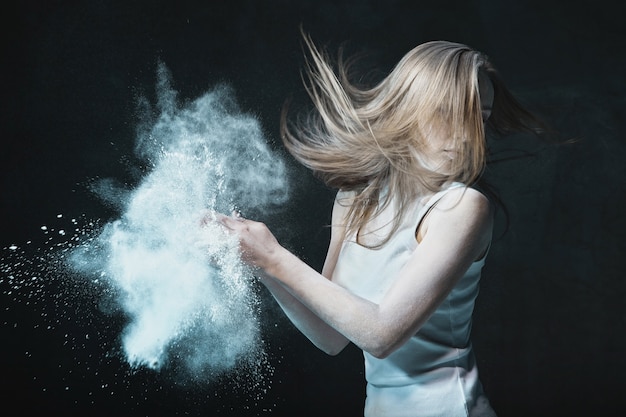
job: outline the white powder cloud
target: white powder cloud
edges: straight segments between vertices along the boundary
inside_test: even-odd
[[[159,369],[172,358],[179,360],[194,374],[221,374],[243,364],[249,366],[261,361],[263,350],[257,313],[258,303],[249,272],[240,262],[236,242],[218,226],[211,223],[201,227],[201,218],[210,211],[228,212],[235,208],[257,211],[268,210],[287,201],[288,187],[285,163],[270,148],[257,119],[239,111],[230,88],[218,87],[184,106],[178,105],[175,91],[171,87],[167,70],[162,64],[159,68],[157,117],[146,117],[139,129],[136,151],[149,165],[149,171],[135,189],[123,192],[107,179],[93,188],[104,200],[116,202],[122,209],[121,216],[103,227],[95,238],[76,247],[68,258],[73,269],[98,276],[114,289],[116,302],[129,320],[121,338],[124,354],[131,365]],[[148,116],[154,113],[145,99],[144,112]]]

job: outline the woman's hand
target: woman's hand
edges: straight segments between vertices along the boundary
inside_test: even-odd
[[[243,218],[237,213],[233,213],[233,215],[227,216],[220,214],[214,215],[217,222],[226,228],[228,232],[235,234],[238,237],[242,260],[250,266],[266,270],[274,263],[274,255],[282,248],[274,236],[265,224]]]

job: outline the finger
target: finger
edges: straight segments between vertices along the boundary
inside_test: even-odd
[[[243,218],[235,218],[228,216],[223,215],[219,215],[217,218],[217,222],[226,228],[233,231],[236,230],[241,227],[241,223],[245,221]]]
[[[217,212],[215,212],[214,215],[215,220],[219,222],[221,222],[224,220],[229,218],[229,217],[221,213]]]
[[[208,210],[202,217],[201,220],[201,224],[204,225],[214,224],[214,223],[218,222],[221,217],[224,217],[224,215],[218,212],[212,210]]]
[[[199,220],[200,225],[203,227],[208,226],[212,224],[218,223],[220,218],[221,214],[213,211],[208,211],[207,213],[202,216]]]
[[[233,210],[231,213],[231,217],[235,219],[236,220],[240,221],[244,221],[245,220],[242,216],[240,211],[238,210]]]

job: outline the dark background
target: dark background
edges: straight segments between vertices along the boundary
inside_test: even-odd
[[[298,26],[302,23],[317,42],[333,51],[344,41],[351,52],[368,52],[366,63],[386,72],[411,47],[434,38],[463,42],[489,54],[512,90],[566,138],[578,138],[574,145],[555,147],[521,135],[493,144],[499,156],[533,154],[495,164],[487,172],[510,211],[510,230],[493,243],[475,313],[474,340],[484,387],[499,416],[552,416],[625,415],[624,388],[626,332],[626,284],[622,277],[626,232],[626,110],[624,6],[610,1],[483,0],[401,1],[258,0],[204,1],[49,1],[22,1],[2,11],[2,110],[0,114],[0,247],[32,241],[31,248],[43,242],[40,225],[56,222],[56,213],[105,220],[116,213],[85,190],[90,178],[125,177],[132,159],[137,94],[154,92],[156,64],[160,60],[170,68],[179,97],[191,100],[221,81],[232,85],[244,110],[257,114],[278,151],[278,114],[287,96],[304,97],[299,77],[302,61]],[[259,398],[230,381],[182,386],[165,372],[131,371],[113,353],[120,322],[99,313],[93,301],[59,300],[69,290],[56,280],[42,292],[14,294],[2,280],[0,396],[15,409],[2,415],[115,416],[233,415],[356,416],[362,412],[364,389],[361,352],[351,347],[337,357],[327,357],[310,345],[267,303],[266,340],[275,371],[266,393]],[[266,219],[288,246],[318,269],[323,259],[331,192],[301,169],[292,202],[278,215]]]

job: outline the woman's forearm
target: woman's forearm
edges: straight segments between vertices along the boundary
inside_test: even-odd
[[[273,277],[266,275],[261,277],[261,281],[268,289],[292,323],[317,347],[321,350],[330,355],[336,355],[349,343],[348,339],[334,329],[316,315],[293,295],[289,293],[285,287]]]
[[[437,307],[445,298],[474,261],[483,255],[491,239],[492,221],[490,203],[482,194],[463,191],[463,201],[452,199],[441,203],[442,212],[436,212],[431,216],[428,234],[411,254],[406,263],[394,279],[394,283],[377,303],[359,296],[333,281],[327,279],[279,244],[273,246],[264,263],[265,271],[272,276],[295,298],[321,319],[361,349],[377,357],[384,357],[391,353],[414,335]]]
[[[371,352],[377,352],[380,339],[378,330],[378,305],[356,296],[345,289],[327,279],[286,249],[281,248],[276,258],[277,262],[266,269],[267,274],[276,278],[272,279],[273,285],[278,286],[291,302],[315,318],[316,327],[323,329],[331,329],[330,334],[334,334],[346,341],[344,345],[351,341],[364,350]]]

